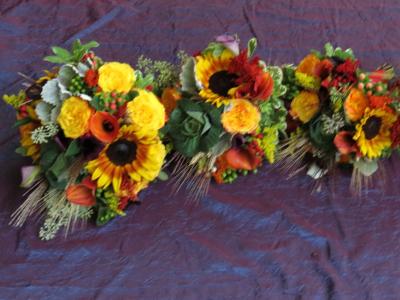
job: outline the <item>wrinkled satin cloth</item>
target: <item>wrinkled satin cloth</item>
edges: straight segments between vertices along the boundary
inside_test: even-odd
[[[243,178],[231,185],[219,186],[212,184],[208,196],[198,204],[190,203],[190,194],[170,195],[172,188],[166,183],[157,183],[140,195],[143,205],[129,207],[126,217],[118,218],[100,229],[90,225],[77,229],[66,238],[61,234],[51,242],[42,242],[37,237],[40,221],[31,220],[21,228],[13,228],[7,225],[10,215],[22,201],[22,191],[18,186],[20,180],[19,167],[30,163],[13,152],[18,144],[17,131],[11,127],[15,119],[12,109],[1,102],[0,145],[0,299],[380,299],[400,299],[400,210],[398,168],[398,156],[385,163],[386,177],[379,176],[361,199],[353,198],[348,191],[350,173],[342,172],[323,182],[320,191],[310,194],[314,182],[303,174],[289,180],[277,170],[267,166],[254,175]],[[391,62],[397,68],[400,57],[400,3],[394,0],[278,1],[189,1],[181,0],[115,1],[15,1],[1,0],[0,5],[0,93],[17,92],[22,82],[17,71],[33,77],[40,75],[40,70],[51,66],[42,60],[52,45],[69,46],[74,39],[96,40],[102,44],[96,52],[104,59],[135,63],[141,53],[155,59],[175,60],[175,51],[182,49],[191,54],[201,49],[219,33],[238,33],[242,40],[242,47],[254,35],[258,40],[257,54],[271,64],[296,63],[312,49],[322,49],[325,42],[353,48],[365,69]]]

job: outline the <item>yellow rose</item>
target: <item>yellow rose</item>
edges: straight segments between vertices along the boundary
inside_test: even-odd
[[[243,99],[234,99],[231,100],[227,110],[222,114],[221,121],[223,126],[227,132],[244,134],[249,133],[255,131],[258,127],[261,117],[260,113],[257,107],[247,100]]]
[[[310,121],[318,112],[320,108],[319,109],[320,102],[318,96],[315,92],[302,91],[295,97],[291,103],[291,108],[290,113],[293,118],[298,118],[301,122],[306,123]]]
[[[135,74],[133,68],[128,64],[116,62],[110,62],[105,64],[99,68],[99,77],[98,84],[104,92],[111,92],[113,91],[125,93],[129,92],[132,88],[134,84],[135,80]]]
[[[144,130],[146,132],[151,131],[155,131],[163,127],[165,123],[166,116],[164,107],[153,93],[142,89],[135,90],[139,93],[133,100],[128,103],[127,108],[127,117],[128,121],[132,126],[135,130],[140,131]]]
[[[89,120],[92,115],[93,111],[89,105],[87,101],[83,100],[78,97],[70,97],[63,102],[60,113],[57,120],[63,130],[66,137],[71,138],[77,138],[83,135],[89,131]]]

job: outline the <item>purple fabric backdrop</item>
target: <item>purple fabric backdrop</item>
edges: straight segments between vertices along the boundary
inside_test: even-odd
[[[397,157],[386,164],[387,180],[378,179],[362,199],[353,198],[348,192],[349,174],[343,173],[324,184],[320,193],[310,195],[312,183],[304,174],[289,180],[269,167],[263,168],[259,174],[240,179],[234,185],[220,186],[212,185],[208,197],[196,205],[186,203],[183,195],[169,196],[171,189],[166,183],[157,183],[141,195],[142,207],[129,207],[127,216],[113,221],[105,227],[97,228],[91,225],[77,230],[66,239],[61,236],[50,242],[42,242],[37,237],[39,223],[31,221],[19,230],[7,225],[10,214],[21,202],[19,167],[29,162],[13,153],[17,144],[16,129],[11,129],[14,119],[13,110],[2,103],[0,114],[0,230],[0,299],[400,299],[400,219],[399,180],[396,176],[399,165]],[[50,67],[41,60],[51,45],[67,45],[76,38],[99,41],[103,46],[96,52],[105,59],[125,61],[134,64],[141,52],[155,59],[173,59],[177,49],[183,49],[191,53],[204,47],[214,36],[225,32],[238,33],[244,41],[255,35],[259,42],[258,54],[273,63],[297,62],[312,48],[320,49],[327,40],[343,47],[352,47],[365,67],[371,68],[387,62],[397,66],[400,58],[400,4],[397,0],[273,1],[194,1],[176,0],[120,1],[13,1],[1,0],[0,5],[0,93],[16,91],[21,86],[17,71],[33,76],[43,68]]]

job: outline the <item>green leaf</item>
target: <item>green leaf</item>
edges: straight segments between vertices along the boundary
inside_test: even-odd
[[[331,57],[333,56],[335,51],[331,43],[326,43],[324,47],[325,49],[326,56]]]
[[[191,117],[199,122],[199,123],[204,124],[204,119],[203,117],[204,113],[197,111],[187,111],[186,113]]]
[[[56,56],[47,56],[43,58],[45,59],[43,60],[53,63],[61,64],[65,63],[65,60],[60,57]]]
[[[27,117],[28,118],[25,118],[18,120],[14,123],[13,128],[19,127],[26,124],[30,123],[32,121],[31,119]]]
[[[174,123],[181,123],[183,120],[184,119],[184,115],[181,109],[174,109],[171,113],[169,122],[167,124],[171,122]]]
[[[204,152],[208,152],[214,145],[216,145],[219,140],[219,139],[221,132],[218,128],[212,127],[205,136],[201,138],[200,145],[200,150]]]
[[[194,138],[187,139],[181,144],[179,146],[179,152],[188,157],[192,157],[199,152],[199,149],[198,149],[200,141],[198,137],[192,137]]]
[[[138,88],[142,88],[143,89],[152,84],[154,80],[154,76],[151,74],[147,74],[144,78],[142,73],[140,70],[136,70],[135,72],[136,76],[135,86]]]
[[[163,171],[160,171],[160,172],[157,178],[162,181],[167,181],[169,177],[167,173]]]
[[[97,110],[101,111],[102,110],[104,109],[103,101],[101,97],[97,95],[93,97],[92,101],[90,101],[90,105]]]
[[[194,69],[195,67],[195,59],[191,57],[186,60],[187,61],[183,64],[182,69],[180,75],[179,75],[182,86],[182,91],[187,92],[191,94],[195,94],[197,93],[197,89],[195,75]]]
[[[272,77],[274,81],[274,84],[279,85],[282,83],[283,77],[283,72],[281,68],[277,66],[268,66],[267,65],[266,70]]]
[[[56,159],[60,152],[58,147],[56,143],[54,142],[49,142],[51,143],[42,144],[41,147],[40,164],[44,170],[48,170],[52,165]]]
[[[105,224],[115,217],[116,215],[116,213],[110,209],[106,207],[102,206],[100,206],[97,213],[96,224],[97,226],[101,226]]]
[[[215,42],[213,42],[209,44],[206,49],[203,50],[202,53],[204,55],[208,53],[211,53],[214,54],[212,55],[217,57],[221,55],[222,53],[226,48],[224,44]]]
[[[68,161],[64,154],[59,154],[57,158],[53,164],[49,169],[48,172],[52,173],[54,176],[58,178],[66,169],[68,165]]]
[[[204,135],[211,127],[212,126],[210,122],[208,117],[205,115],[203,115],[204,125],[203,124],[203,129],[201,133],[201,135]]]
[[[73,140],[69,145],[65,153],[66,158],[67,157],[71,157],[75,156],[80,153],[80,147],[77,140]]]
[[[178,106],[184,111],[186,112],[191,111],[195,111],[202,112],[201,106],[197,103],[189,100],[187,99],[183,99],[178,102]]]
[[[213,126],[217,126],[220,127],[221,125],[221,111],[217,109],[214,109],[210,111],[209,110],[208,115]]]
[[[248,50],[248,57],[254,56],[253,55],[257,47],[257,39],[254,37],[252,38],[248,41],[248,46],[247,44]]]
[[[85,49],[88,50],[92,48],[96,48],[100,46],[101,45],[97,42],[93,40],[94,41],[91,41],[81,46]]]
[[[355,168],[359,170],[361,174],[362,174],[365,176],[370,176],[375,173],[378,169],[378,166],[377,161],[373,160],[367,160],[359,159],[353,163],[354,167]]]
[[[67,50],[63,48],[55,46],[54,46],[51,48],[54,54],[59,57],[63,59],[63,60],[67,60],[70,59],[71,55],[71,53]]]
[[[72,45],[72,51],[74,54],[74,52],[79,50],[82,46],[80,40],[78,39],[74,41]]]
[[[219,139],[218,143],[211,148],[211,153],[215,156],[219,156],[221,155],[231,147],[232,137],[230,134],[224,133]]]
[[[26,156],[27,154],[27,150],[23,147],[22,146],[17,148],[16,148],[15,152],[20,155],[22,156]]]

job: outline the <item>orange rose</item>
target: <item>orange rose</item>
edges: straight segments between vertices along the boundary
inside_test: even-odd
[[[369,104],[369,103],[368,99],[361,90],[354,88],[352,88],[344,103],[344,108],[346,116],[349,120],[354,122],[360,120]]]
[[[222,115],[221,120],[223,126],[227,132],[232,133],[237,133],[244,134],[249,133],[255,131],[258,127],[261,117],[261,115],[257,107],[247,100],[241,99],[232,99],[228,108]]]

